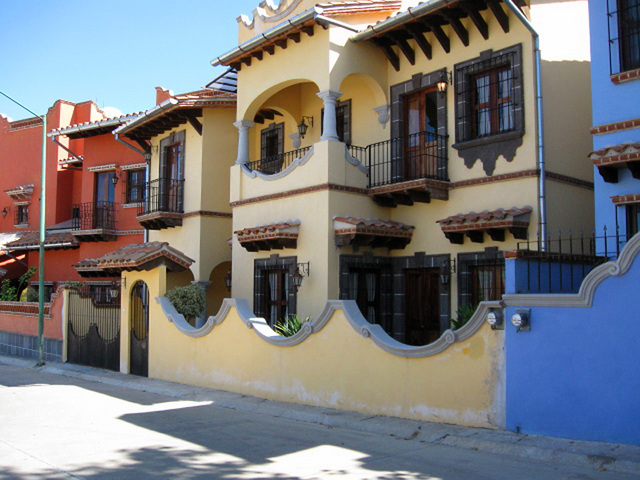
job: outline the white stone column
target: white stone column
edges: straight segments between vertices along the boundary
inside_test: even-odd
[[[234,122],[234,126],[238,127],[239,132],[238,143],[238,155],[236,163],[241,165],[246,164],[250,162],[249,147],[249,130],[255,123],[250,121],[244,120]]]
[[[191,284],[198,285],[202,289],[205,295],[205,307],[201,315],[195,319],[195,328],[201,328],[206,323],[207,319],[207,303],[206,290],[208,286],[213,282],[210,281],[192,281]]]
[[[331,90],[325,90],[316,94],[324,101],[324,114],[323,119],[324,127],[320,140],[327,140],[340,141],[337,134],[336,115],[336,101],[342,94],[342,92]]]

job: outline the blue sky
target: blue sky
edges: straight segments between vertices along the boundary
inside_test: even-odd
[[[237,46],[237,15],[250,15],[260,0],[186,0],[182,2],[162,0],[0,0],[0,89],[37,113],[43,113],[59,98],[75,102],[94,100],[101,107],[115,107],[126,113],[148,109],[155,104],[155,86],[161,86],[179,93],[198,89],[224,71],[221,67],[213,68],[209,61]],[[0,112],[16,120],[29,117],[27,113],[0,95]]]

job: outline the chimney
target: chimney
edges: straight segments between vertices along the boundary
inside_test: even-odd
[[[166,89],[162,87],[156,87],[156,105],[160,104],[168,99],[173,96],[173,91]]]

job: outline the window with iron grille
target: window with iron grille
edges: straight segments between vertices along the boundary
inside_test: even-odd
[[[15,214],[14,225],[28,225],[28,215],[29,205],[17,205],[15,210]]]
[[[630,204],[626,206],[626,220],[627,238],[630,239],[634,235],[639,232],[640,220],[640,204]]]
[[[464,142],[514,132],[524,132],[522,92],[521,46],[517,45],[497,52],[489,51],[483,52],[479,58],[455,65],[456,104],[456,142]]]
[[[124,203],[139,203],[143,201],[145,196],[145,169],[139,169],[137,170],[131,170],[127,171],[126,198]]]
[[[634,69],[640,68],[640,0],[607,0],[609,41],[610,53],[610,73],[614,74]]]
[[[295,272],[297,264],[296,257],[281,257],[273,254],[269,259],[255,259],[254,264],[254,311],[257,316],[265,318],[268,324],[273,327],[279,321],[288,316],[296,313],[296,305],[297,293],[292,284],[291,277]]]
[[[500,300],[505,291],[505,265],[504,254],[495,247],[490,247],[483,251],[458,254],[457,268],[458,282],[458,306],[469,305],[476,307],[481,301]]]

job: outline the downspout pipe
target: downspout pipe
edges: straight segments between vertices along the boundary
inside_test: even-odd
[[[119,142],[131,149],[135,151],[141,155],[145,156],[147,152],[144,151],[134,146],[120,138],[120,137],[118,133],[114,133],[115,139]]]
[[[531,33],[534,40],[534,51],[536,75],[536,92],[537,114],[537,146],[539,178],[539,192],[538,196],[539,206],[539,222],[540,246],[543,251],[547,251],[547,246],[546,242],[547,234],[546,195],[545,178],[546,180],[545,160],[543,106],[541,70],[541,54],[539,42],[539,35],[529,20],[524,14],[513,2],[513,0],[502,0],[505,4]]]
[[[83,162],[83,159],[57,140],[57,135],[51,135],[51,140],[60,147],[67,152],[75,159],[80,162]]]

